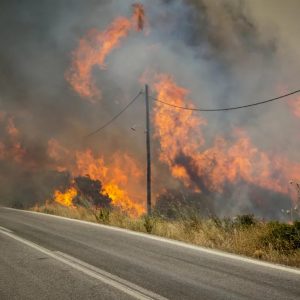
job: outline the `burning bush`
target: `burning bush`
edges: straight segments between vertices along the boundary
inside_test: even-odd
[[[109,208],[111,205],[111,199],[103,190],[103,188],[102,184],[100,180],[94,180],[92,179],[88,176],[79,176],[74,179],[75,184],[77,191],[77,195],[73,201],[74,204],[82,205],[83,203],[87,202],[92,205],[93,205],[97,208]]]
[[[77,176],[74,180],[69,186],[68,188],[65,188],[64,193],[57,189],[54,193],[54,201],[64,206],[83,206],[88,208],[92,206],[98,209],[109,209],[111,206],[111,198],[104,192],[102,184],[100,180],[94,180],[87,176]]]

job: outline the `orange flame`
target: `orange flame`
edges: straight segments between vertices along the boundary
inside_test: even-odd
[[[74,90],[81,96],[95,103],[95,99],[101,97],[101,91],[97,88],[93,79],[92,78],[92,67],[97,66],[105,70],[105,59],[113,50],[119,46],[121,39],[127,36],[132,28],[136,28],[138,30],[142,30],[144,26],[145,13],[142,4],[133,4],[133,15],[132,20],[123,17],[119,17],[112,22],[102,33],[95,29],[90,30],[86,37],[80,39],[78,48],[72,53],[72,62],[70,70],[66,74],[66,78]]]
[[[287,101],[288,106],[291,112],[295,117],[300,118],[300,96],[294,95],[292,97],[291,95]],[[279,94],[287,94],[289,91],[289,87],[285,85],[281,85],[277,87]]]
[[[180,152],[187,156],[191,153],[197,153],[199,149],[205,142],[201,132],[201,126],[207,124],[204,119],[195,117],[192,112],[187,110],[183,111],[179,111],[175,109],[171,109],[167,106],[158,102],[157,101],[154,111],[155,137],[159,138],[161,147],[160,158],[161,161],[166,163],[170,166],[172,175],[177,178],[181,179],[187,185],[189,185],[188,175],[185,169],[176,163],[176,158]],[[161,75],[156,77],[156,81],[154,87],[158,94],[158,98],[178,106],[184,106],[187,100],[188,91],[185,89],[176,85],[172,77],[165,75]],[[190,107],[194,107],[191,104]]]
[[[14,121],[15,120],[11,117],[9,117],[7,121],[7,124],[6,129],[7,133],[12,139],[16,139],[19,135],[19,131],[16,127]]]
[[[140,204],[135,202],[131,199],[126,191],[122,189],[117,185],[112,183],[109,183],[104,186],[105,191],[109,196],[112,200],[112,204],[117,207],[118,207],[123,211],[127,212],[129,215],[133,216],[137,216],[142,215],[145,211],[144,207]]]
[[[24,162],[24,158],[26,154],[26,151],[23,146],[20,139],[20,132],[18,128],[16,127],[14,117],[4,112],[0,112],[0,121],[5,128],[5,131],[8,138],[7,138],[5,143],[1,142],[0,150],[2,159],[6,158],[7,159],[11,159],[19,163]],[[29,164],[28,160],[27,162],[26,160],[27,165]]]
[[[290,99],[292,100],[288,101],[288,104],[294,115],[295,116],[298,118],[300,118],[300,97],[295,98],[297,99]]]
[[[60,172],[67,171],[66,161],[66,157],[69,157],[71,153],[70,152],[70,151],[61,145],[58,141],[54,139],[50,139],[48,142],[48,146],[47,151],[48,156],[55,162],[55,166],[56,170]]]
[[[135,197],[130,196],[131,192],[137,189],[136,182],[142,177],[142,173],[133,159],[126,154],[122,154],[116,153],[113,157],[111,163],[105,164],[103,157],[95,158],[91,150],[88,150],[84,152],[76,152],[76,167],[74,171],[75,176],[82,175],[88,175],[95,180],[100,180],[103,184],[104,191],[109,195],[112,200],[113,205],[119,207],[131,215],[137,216],[142,214],[145,210],[143,205],[139,204],[139,200]],[[129,179],[132,179],[134,182],[130,184]]]
[[[207,123],[200,115],[195,116],[191,111],[187,111],[171,109],[157,101],[154,111],[155,136],[160,140],[160,145],[161,149],[160,160],[168,165],[173,176],[181,180],[186,186],[195,188],[206,189],[217,192],[222,192],[226,183],[234,183],[240,181],[244,181],[251,184],[285,194],[289,194],[290,189],[288,183],[291,178],[299,178],[300,164],[292,163],[285,158],[279,155],[270,155],[257,149],[252,143],[250,139],[244,131],[240,130],[236,130],[233,134],[236,141],[232,143],[220,137],[215,140],[214,146],[203,151],[202,149],[205,143],[201,130],[201,126]],[[188,91],[181,87],[177,86],[172,78],[166,75],[161,75],[156,78],[155,88],[159,98],[170,103],[181,106],[185,106],[188,104],[193,107],[187,99]]]
[[[64,206],[69,207],[73,207],[73,200],[77,195],[77,190],[73,187],[71,187],[71,188],[64,192],[61,192],[57,190],[54,193],[54,201]]]
[[[73,152],[65,148],[57,141],[53,139],[48,142],[48,153],[53,160],[57,170],[69,171],[73,177],[88,175],[92,180],[100,180],[103,186],[104,192],[106,192],[112,200],[112,204],[117,207],[126,212],[132,216],[137,216],[143,214],[145,210],[143,204],[145,197],[145,193],[141,183],[144,178],[144,172],[138,165],[136,160],[132,157],[125,153],[115,153],[109,160],[105,160],[102,156],[96,158],[91,149]]]

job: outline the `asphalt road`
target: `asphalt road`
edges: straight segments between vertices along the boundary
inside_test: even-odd
[[[0,299],[167,299],[300,299],[300,270],[263,263],[224,253],[191,246],[154,237],[99,225],[65,219],[53,216],[22,211],[0,208]]]

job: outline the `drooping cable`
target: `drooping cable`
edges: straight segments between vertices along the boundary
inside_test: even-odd
[[[111,124],[120,116],[137,100],[142,93],[142,91],[140,91],[123,109],[107,122],[97,129],[84,137],[87,138],[88,138],[98,133],[107,127]]]
[[[224,108],[207,108],[209,109],[203,108],[204,109],[198,108],[192,108],[175,105],[154,97],[152,96],[148,96],[155,101],[163,104],[172,107],[180,109],[193,111],[208,112],[228,111],[234,110],[251,107],[260,105],[268,103],[285,98],[292,95],[296,94],[300,92],[300,90],[296,90],[286,94],[269,99],[245,105],[240,106],[236,106]]]

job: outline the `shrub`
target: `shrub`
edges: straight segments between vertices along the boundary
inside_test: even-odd
[[[222,221],[218,216],[214,215],[212,215],[211,218],[212,221],[217,228],[221,228],[223,227],[222,222]]]
[[[144,226],[147,233],[151,233],[153,229],[154,225],[154,219],[153,217],[145,216],[144,221]]]
[[[94,213],[96,220],[99,223],[108,224],[110,219],[110,213],[109,209],[103,208],[96,210]]]
[[[20,201],[16,201],[12,203],[12,208],[19,209],[24,209],[24,206],[22,202]]]
[[[234,220],[233,222],[232,218],[224,218],[222,224],[223,229],[228,232],[233,230],[235,225]]]
[[[248,227],[252,226],[256,224],[256,220],[253,214],[244,214],[246,215],[241,215],[237,216],[234,223],[238,226],[241,227]]]
[[[295,221],[294,224],[295,229],[298,231],[298,235],[300,232],[300,221]]]
[[[201,227],[202,224],[201,219],[198,215],[194,214],[195,215],[191,215],[189,221],[189,226],[190,230],[198,231]]]
[[[268,229],[268,233],[262,237],[263,244],[271,246],[273,249],[283,251],[292,251],[300,248],[300,222],[295,222],[294,225],[287,224],[276,222],[271,222],[267,224]]]
[[[182,218],[181,221],[183,225],[183,228],[184,232],[187,236],[191,236],[193,235],[200,230],[202,225],[202,221],[200,217],[199,216],[195,214],[196,215],[192,215],[188,218]]]

